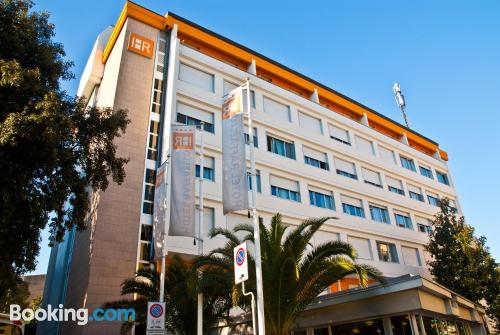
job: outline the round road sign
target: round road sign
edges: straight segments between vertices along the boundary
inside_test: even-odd
[[[150,308],[150,315],[154,318],[158,318],[162,316],[164,311],[163,312],[163,307],[159,304],[152,304]]]
[[[239,267],[240,266],[244,263],[245,259],[245,252],[243,248],[239,248],[236,254],[236,263]]]

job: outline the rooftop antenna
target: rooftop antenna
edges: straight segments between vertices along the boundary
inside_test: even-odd
[[[394,83],[393,90],[393,91],[395,95],[395,99],[403,115],[404,120],[407,128],[411,128],[410,127],[407,116],[405,110],[406,105],[405,101],[404,96],[401,91],[401,87],[400,87],[399,83]]]

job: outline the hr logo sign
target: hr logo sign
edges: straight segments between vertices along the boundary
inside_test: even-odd
[[[154,41],[151,40],[139,35],[132,33],[131,32],[129,40],[128,49],[128,50],[149,58],[153,56],[154,45]]]
[[[194,133],[190,132],[182,132],[176,131],[178,132],[173,132],[173,148],[176,149],[194,149]]]

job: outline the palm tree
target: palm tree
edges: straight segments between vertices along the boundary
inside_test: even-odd
[[[260,222],[261,250],[265,309],[266,333],[270,335],[284,335],[289,334],[301,312],[332,284],[347,276],[355,275],[359,279],[360,285],[366,286],[369,278],[379,281],[383,281],[379,271],[372,267],[356,263],[356,251],[350,244],[338,241],[330,241],[312,248],[311,239],[325,222],[332,218],[327,217],[306,220],[294,229],[283,224],[281,214],[276,214],[272,219],[269,229]],[[201,281],[224,283],[233,283],[233,248],[245,240],[253,241],[253,226],[246,224],[240,224],[232,231],[225,229],[216,229],[212,231],[211,238],[219,235],[227,238],[227,243],[222,247],[214,250],[210,253],[197,259],[195,266],[202,269],[203,274]],[[233,302],[240,304],[243,308],[248,309],[248,301],[242,299],[241,290],[233,285],[232,290]],[[246,283],[247,289],[255,291],[255,275],[251,273],[249,281]],[[250,257],[249,262],[250,269],[254,269],[254,261]],[[237,236],[244,234],[242,240]]]
[[[165,294],[166,306],[165,310],[166,328],[169,334],[184,335],[191,335],[196,333],[197,295],[200,290],[204,293],[203,313],[204,317],[203,322],[204,333],[207,333],[210,328],[219,321],[225,319],[231,306],[231,300],[226,290],[221,292],[217,287],[207,287],[201,288],[198,284],[199,273],[188,263],[175,256],[170,260],[165,276]],[[147,313],[146,315],[148,301],[157,301],[159,297],[160,285],[160,275],[154,270],[146,268],[137,271],[134,277],[127,279],[122,283],[121,295],[136,295],[136,299],[124,299],[104,304],[103,308],[133,308],[136,312],[136,318],[135,322],[131,320],[124,322],[121,329],[122,334],[127,334],[134,325],[143,328],[146,323]]]

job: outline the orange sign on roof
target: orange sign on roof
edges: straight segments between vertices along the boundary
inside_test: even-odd
[[[142,36],[132,33],[131,33],[129,38],[128,49],[129,50],[136,53],[146,57],[150,58],[153,56],[154,46],[154,41],[151,40]]]

